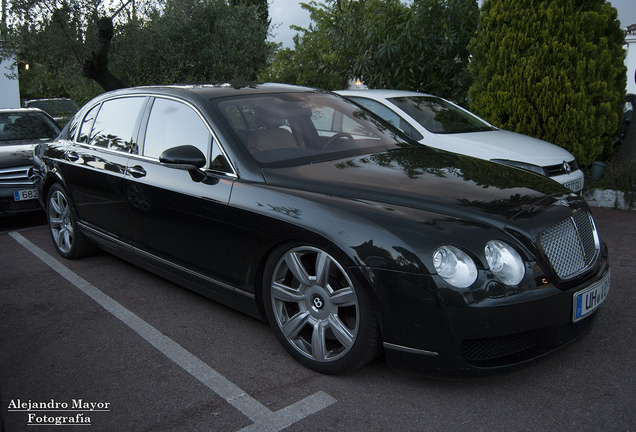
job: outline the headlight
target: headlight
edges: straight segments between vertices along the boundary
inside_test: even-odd
[[[496,159],[492,159],[491,161],[515,167],[521,168],[535,172],[542,175],[547,176],[546,172],[542,167],[522,162],[506,160]]]
[[[450,246],[441,246],[434,251],[433,256],[433,263],[437,274],[453,286],[460,288],[464,288],[468,287],[474,283],[478,274],[476,266],[471,258],[465,253],[456,247]]]
[[[519,254],[510,246],[498,240],[490,240],[485,247],[485,256],[489,266],[495,277],[503,283],[510,286],[514,286],[519,284],[525,275],[525,265]]]

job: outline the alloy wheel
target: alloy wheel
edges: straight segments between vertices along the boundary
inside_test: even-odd
[[[311,360],[318,362],[331,362],[342,358],[351,350],[357,338],[360,326],[360,315],[359,304],[354,285],[344,269],[331,255],[315,247],[303,246],[291,249],[279,259],[274,269],[269,291],[271,304],[276,322],[285,339],[301,354]]]
[[[63,253],[70,253],[73,244],[74,236],[74,229],[70,206],[63,192],[59,190],[54,190],[51,194],[49,200],[48,213],[49,225],[54,242],[59,251]]]

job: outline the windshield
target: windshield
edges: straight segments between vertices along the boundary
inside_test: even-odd
[[[0,141],[31,140],[43,140],[54,139],[59,135],[60,131],[58,126],[46,116],[40,113],[28,112],[29,113],[19,112],[14,112],[6,113],[0,113]]]
[[[320,93],[278,93],[272,94],[243,96],[232,98],[223,98],[217,105],[235,133],[238,140],[261,165],[277,164],[298,165],[337,158],[386,150],[409,144],[404,143],[397,130],[388,128],[376,120],[368,112],[341,98],[332,95]]]
[[[442,134],[488,131],[495,130],[492,126],[470,113],[443,99],[432,96],[411,96],[407,97],[389,98],[389,100],[409,115],[431,133]]]

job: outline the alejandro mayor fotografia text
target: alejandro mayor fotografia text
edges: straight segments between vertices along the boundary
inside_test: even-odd
[[[42,425],[49,424],[53,425],[70,424],[78,424],[91,425],[91,418],[84,412],[106,412],[110,411],[110,402],[99,402],[85,401],[82,399],[71,399],[70,402],[59,402],[53,399],[45,402],[22,401],[21,399],[12,399],[8,406],[8,412],[24,412],[27,416],[27,424],[34,424]]]

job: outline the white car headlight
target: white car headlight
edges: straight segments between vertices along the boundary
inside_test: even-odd
[[[453,286],[460,288],[466,288],[473,284],[477,278],[478,273],[476,266],[471,258],[465,253],[456,247],[450,246],[441,246],[434,251],[433,256],[433,263],[437,274]]]
[[[498,280],[507,285],[512,286],[519,285],[525,274],[525,266],[523,261],[515,249],[503,242],[496,240],[490,240],[485,247],[485,256],[490,269]]]

